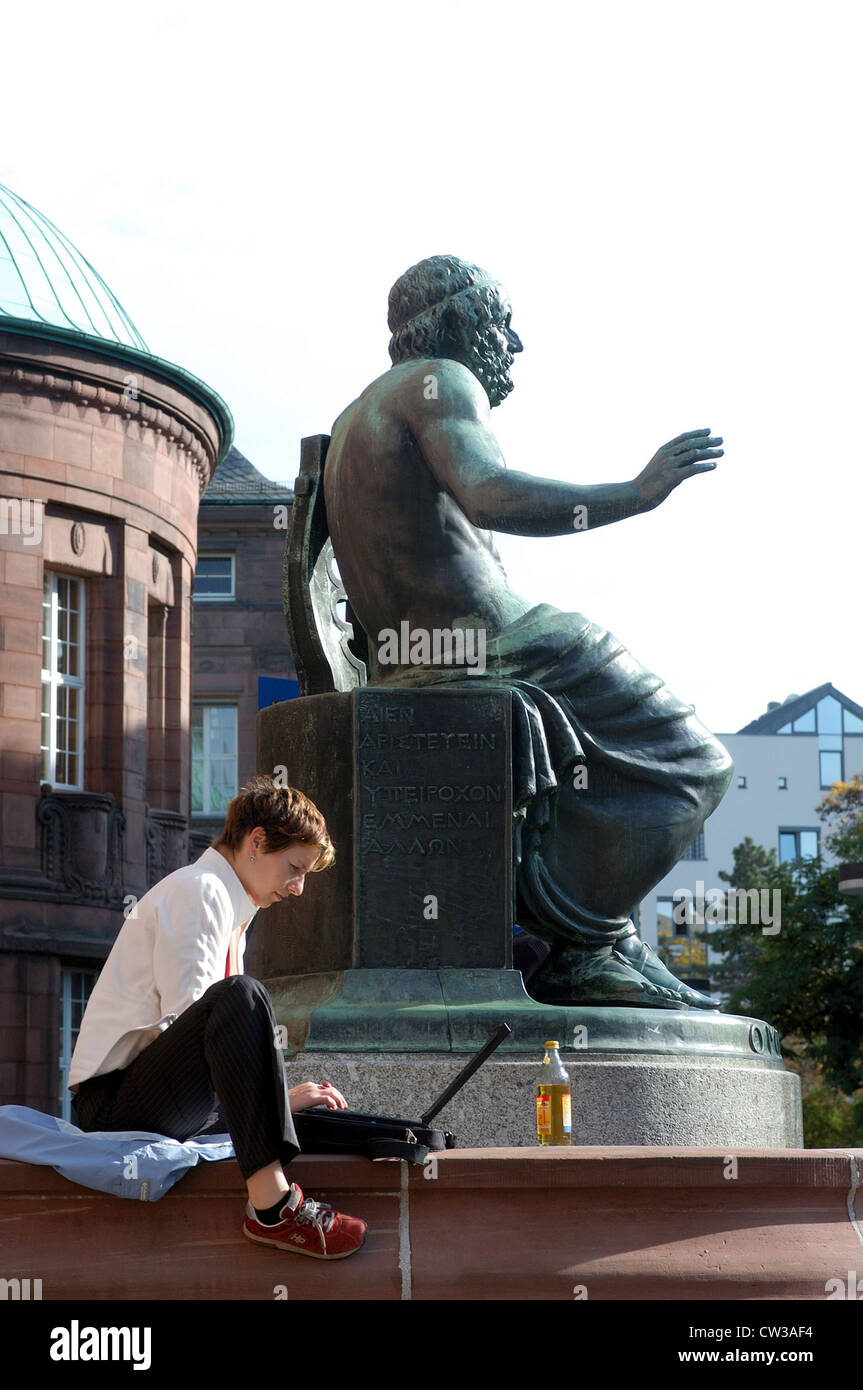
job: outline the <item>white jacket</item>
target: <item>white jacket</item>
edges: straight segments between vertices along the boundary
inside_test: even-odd
[[[151,888],[133,908],[119,932],[86,1006],[69,1071],[70,1090],[86,1079],[124,1067],[212,985],[229,974],[242,974],[246,928],[257,911],[233,868],[219,851],[209,847],[197,861],[172,873]]]

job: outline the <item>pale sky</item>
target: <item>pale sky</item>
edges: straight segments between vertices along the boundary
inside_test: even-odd
[[[829,681],[863,704],[861,447],[857,417],[861,375],[860,59],[863,15],[855,3],[670,3],[388,3],[241,7],[49,3],[3,16],[3,129],[0,180],[54,221],[104,277],[154,352],[189,369],[224,396],[236,420],[236,445],[272,480],[294,480],[302,435],[328,431],[336,414],[388,365],[386,307],[391,282],[419,258],[446,251],[483,265],[507,285],[524,350],[512,370],[517,389],[492,417],[510,468],[577,483],[632,479],[662,443],[686,429],[708,426],[727,441],[717,472],[683,483],[657,511],[601,530],[548,540],[501,536],[498,544],[514,588],[531,600],[581,612],[609,628],[716,732],[732,732],[776,701]]]

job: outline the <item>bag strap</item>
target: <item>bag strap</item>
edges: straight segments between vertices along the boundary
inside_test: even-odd
[[[369,1158],[396,1158],[403,1159],[416,1164],[424,1165],[428,1157],[429,1150],[428,1146],[414,1142],[389,1138],[369,1139],[364,1146]]]

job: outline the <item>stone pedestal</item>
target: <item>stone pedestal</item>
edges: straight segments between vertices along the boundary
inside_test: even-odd
[[[629,1145],[783,1149],[803,1147],[799,1078],[781,1065],[756,1058],[733,1060],[707,1055],[681,1057],[627,1053],[584,1056],[562,1048],[562,1058],[572,1081],[572,1145]],[[287,1065],[291,1084],[327,1078],[344,1093],[352,1109],[417,1119],[469,1059],[469,1054],[401,1053],[381,1052],[360,1057],[344,1052],[305,1052]],[[493,1056],[431,1123],[454,1134],[458,1146],[473,1148],[519,1147],[536,1148],[535,1085],[542,1057],[542,1049],[534,1060]]]
[[[303,788],[325,813],[336,848],[336,865],[308,882],[303,896],[269,909],[252,939],[255,968],[272,997],[293,1079],[330,1079],[345,1092],[352,1108],[417,1119],[502,1021],[514,1034],[439,1117],[464,1145],[535,1146],[534,1084],[546,1039],[557,1039],[573,1082],[573,1140],[576,1144],[794,1147],[802,1142],[799,1081],[783,1067],[777,1032],[766,1023],[694,1009],[669,1010],[551,1006],[532,1000],[511,963],[512,906],[511,695],[507,688],[392,691],[369,687],[273,705],[258,717],[258,768]]]
[[[547,1038],[557,1039],[573,1085],[573,1140],[574,1144],[798,1147],[803,1144],[799,1078],[783,1066],[778,1031],[759,1020],[701,1011],[547,1006],[528,998],[518,971],[461,971],[359,970],[267,982],[281,1028],[292,1084],[304,1079],[329,1079],[345,1093],[352,1108],[417,1119],[502,1020],[509,1023],[514,1034],[452,1100],[435,1123],[454,1132],[461,1144],[480,1147],[535,1145],[534,1084]]]
[[[512,962],[512,826],[510,760],[511,693],[505,688],[408,691],[363,686],[351,692],[320,695],[275,704],[258,715],[258,769],[303,789],[325,815],[336,850],[336,865],[308,882],[303,897],[272,906],[255,935],[261,978],[360,968],[414,970],[507,968]]]
[[[307,977],[306,992],[271,986],[276,1014],[282,1023],[291,1084],[327,1078],[344,1092],[351,1108],[418,1119],[501,1021],[509,1022],[514,1034],[441,1112],[434,1124],[453,1131],[459,1144],[474,1147],[535,1146],[535,1085],[546,1039],[556,1038],[572,1083],[574,1145],[667,1145],[790,1148],[803,1143],[799,1078],[783,1066],[777,1030],[755,1019],[690,1010],[672,1011],[629,1008],[550,1007],[528,999],[516,971],[474,972],[471,981],[460,978],[464,972],[438,972],[439,1003],[430,1004],[426,972],[356,971],[329,979],[332,999],[309,1012],[309,1001],[318,999],[322,977]],[[475,1001],[479,992],[488,996],[482,1006]]]

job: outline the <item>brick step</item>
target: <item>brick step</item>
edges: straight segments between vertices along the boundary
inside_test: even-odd
[[[780,1299],[825,1300],[827,1282],[863,1268],[863,1197],[852,1193],[863,1172],[863,1150],[710,1150],[692,1148],[455,1149],[437,1156],[436,1169],[351,1157],[299,1156],[289,1174],[310,1194],[369,1221],[368,1243],[356,1256],[331,1264],[255,1246],[240,1234],[246,1190],[235,1161],[200,1164],[157,1203],[132,1202],[79,1187],[48,1168],[0,1160],[0,1278],[40,1279],[43,1300],[274,1300],[528,1299],[543,1300]]]

